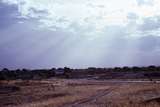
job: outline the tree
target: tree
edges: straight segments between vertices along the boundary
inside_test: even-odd
[[[141,68],[140,68],[136,66],[134,66],[133,68],[132,66],[132,71],[136,72],[137,71],[141,71]]]
[[[151,71],[156,71],[156,66],[152,65],[148,67],[148,70]]]
[[[1,71],[4,72],[8,72],[10,70],[6,68],[5,68]]]
[[[71,74],[71,69],[67,67],[64,67],[64,74],[66,78],[70,78]]]
[[[113,71],[117,71],[118,72],[123,70],[119,67],[115,67],[114,69],[113,67]]]
[[[130,69],[128,66],[127,66],[126,66],[121,69],[124,69],[122,70],[126,72],[131,70]]]

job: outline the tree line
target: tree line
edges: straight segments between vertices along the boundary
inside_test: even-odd
[[[65,68],[61,68],[55,69],[57,68],[47,69],[37,69],[33,70],[25,69],[9,70],[10,69],[5,68],[0,71],[0,80],[10,80],[21,79],[25,80],[34,79],[45,79],[57,76],[64,77],[68,77],[68,72],[72,71],[69,69],[71,68],[63,67]],[[59,73],[56,72],[63,72],[59,74]]]
[[[42,69],[37,69],[33,70],[25,69],[10,70],[6,68],[5,68],[0,71],[0,80],[10,80],[21,79],[25,80],[34,79],[45,79],[53,77],[57,77],[70,78],[75,76],[76,75],[94,75],[103,73],[103,74],[111,72],[144,72],[144,75],[149,76],[159,76],[160,78],[160,66],[155,66],[151,65],[153,66],[143,67],[136,67],[138,66],[130,67],[126,67],[128,66],[123,67],[105,68],[101,68],[91,67],[84,69],[73,69],[66,67],[62,68]],[[146,71],[146,75],[145,73]]]

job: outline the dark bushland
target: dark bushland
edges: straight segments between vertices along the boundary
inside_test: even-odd
[[[153,66],[143,67],[139,67],[133,66],[135,67],[129,67],[125,66],[125,67],[105,68],[102,68],[90,67],[86,69],[71,69],[67,67],[62,68],[42,69],[31,70],[25,69],[10,70],[6,68],[0,71],[0,80],[13,80],[17,79],[28,80],[32,79],[36,80],[45,79],[53,77],[64,78],[90,78],[109,79],[144,79],[145,78],[149,79],[153,78],[160,79],[160,66],[155,66],[151,65]]]

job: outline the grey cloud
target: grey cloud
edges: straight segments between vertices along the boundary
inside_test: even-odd
[[[138,15],[134,13],[128,13],[127,18],[130,20],[134,20],[138,19]]]
[[[134,37],[132,38],[131,36],[129,39],[125,38],[118,39],[113,41],[111,46],[107,49],[106,47],[106,52],[107,53],[103,55],[102,62],[101,64],[106,66],[108,65],[113,66],[145,66],[153,64],[157,65],[160,63],[159,59],[160,55],[159,53],[160,45],[160,37],[156,36],[147,36],[145,37],[139,37],[135,39]],[[104,51],[105,49],[105,48],[103,49]],[[107,51],[108,50],[108,53]]]
[[[8,5],[0,2],[0,29],[5,29],[5,28],[10,26],[14,24],[18,21],[17,14],[18,16],[18,10],[16,6],[14,5]]]
[[[130,25],[126,27],[118,26],[107,26],[103,34],[100,34],[97,38],[92,40],[88,40],[89,37],[85,36],[82,36],[83,32],[92,32],[94,28],[90,27],[86,28],[81,28],[78,23],[74,23],[69,26],[73,29],[76,29],[77,33],[75,34],[65,32],[60,29],[56,31],[49,31],[45,29],[37,30],[33,30],[33,28],[36,28],[36,22],[29,22],[32,20],[28,20],[27,24],[33,23],[31,25],[21,24],[16,24],[17,20],[10,14],[16,14],[17,8],[13,6],[9,5],[0,4],[0,14],[3,14],[0,17],[3,21],[8,20],[5,22],[0,21],[0,29],[13,25],[14,30],[10,27],[5,31],[0,31],[1,35],[0,44],[0,63],[1,67],[9,67],[20,68],[24,67],[33,68],[39,68],[57,66],[85,67],[90,66],[102,67],[111,66],[127,65],[159,64],[160,62],[158,59],[160,56],[159,52],[160,48],[160,37],[153,35],[152,36],[144,33],[142,33],[142,37],[137,37],[136,39],[133,37],[128,37],[127,29]],[[158,17],[154,18],[148,18],[144,19],[144,23],[141,25],[137,25],[137,29],[141,32],[158,30],[160,26],[160,22]],[[133,21],[138,18],[136,14],[130,13],[128,16],[129,19]],[[39,11],[32,9],[30,10],[34,13],[39,13],[39,16],[35,16],[38,17],[42,15],[42,14],[46,15],[45,11]]]
[[[60,65],[60,60],[62,60],[64,59],[60,59],[65,55],[64,49],[66,52],[65,48],[69,48],[67,41],[71,39],[67,33],[68,32],[58,31],[51,31],[43,29],[39,30],[35,30],[32,28],[36,27],[32,25],[28,25],[29,23],[29,21],[26,25],[26,23],[22,24],[15,24],[11,27],[7,29],[7,32],[2,32],[1,30],[0,49],[0,67],[19,68],[27,67],[28,68],[40,68],[56,66]],[[64,61],[63,65],[66,62]]]
[[[46,17],[47,14],[48,16],[48,12],[44,10],[38,10],[34,8],[31,8],[27,11],[29,11],[29,15],[27,16],[31,19],[35,19],[44,18]]]
[[[160,63],[157,59],[160,56],[156,49],[160,49],[160,37],[154,36],[140,37],[136,39],[132,38],[126,38],[125,28],[118,26],[108,27],[111,29],[106,29],[106,33],[98,38],[90,41],[85,38],[80,36],[76,36],[72,34],[67,34],[66,32],[60,31],[53,32],[44,30],[40,31],[33,30],[31,26],[17,25],[16,28],[21,28],[14,31],[8,31],[3,35],[10,35],[10,32],[14,36],[19,36],[16,39],[5,43],[2,45],[0,45],[0,60],[1,58],[0,65],[3,67],[8,67],[21,68],[25,67],[30,68],[38,68],[51,67],[55,66],[57,67],[61,66],[80,67],[86,67],[90,66],[103,67],[110,66],[131,65],[154,64]],[[25,32],[20,33],[21,29],[25,29]],[[9,36],[5,36],[2,38],[10,38]],[[0,42],[4,40],[2,39]],[[115,31],[117,32],[112,32]]]
[[[144,5],[152,5],[153,4],[153,0],[137,0],[138,5],[141,5],[139,6]]]
[[[150,36],[152,35],[148,36],[142,37],[137,40],[136,39],[136,44],[139,50],[139,51],[150,52],[156,51],[156,49],[160,49],[160,37],[158,36]]]
[[[157,16],[153,17],[145,18],[143,24],[139,25],[138,30],[144,31],[148,31],[157,30],[160,28],[160,17],[159,16],[155,17]]]

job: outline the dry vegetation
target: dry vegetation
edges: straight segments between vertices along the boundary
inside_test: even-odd
[[[21,80],[5,81],[1,81],[0,84],[0,107],[160,107],[160,85],[157,81],[157,83],[149,82],[129,82],[131,83],[125,82],[110,82],[106,80],[105,81],[91,80],[79,79],[72,80],[74,79],[51,79],[47,80],[36,80]]]

